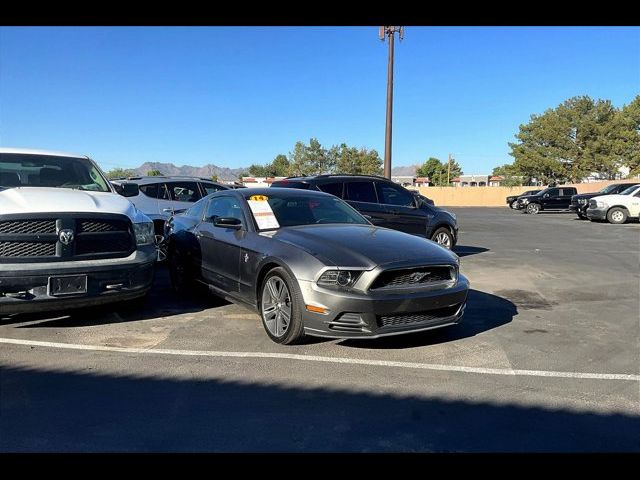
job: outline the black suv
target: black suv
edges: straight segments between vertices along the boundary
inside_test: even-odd
[[[272,187],[312,189],[332,194],[346,201],[371,221],[374,225],[398,230],[408,233],[423,236],[434,241],[447,248],[452,248],[458,241],[458,228],[455,214],[448,212],[429,203],[429,200],[415,192],[410,191],[384,177],[352,175],[319,175],[306,177],[292,177],[272,183]]]
[[[619,184],[612,184],[605,187],[598,192],[592,193],[587,193],[574,195],[571,199],[570,210],[575,211],[580,219],[587,219],[586,211],[589,205],[589,200],[594,197],[604,195],[609,195],[621,193],[623,191],[628,188],[639,184],[637,183],[621,183]]]
[[[519,209],[524,209],[524,213],[535,214],[542,210],[567,210],[570,205],[572,196],[577,194],[576,187],[549,187],[533,195],[522,196],[518,198]]]
[[[539,190],[529,190],[531,191],[526,191],[518,195],[515,195],[506,197],[506,203],[510,208],[515,209],[519,209],[518,198],[522,196],[534,195],[535,194],[541,191]]]

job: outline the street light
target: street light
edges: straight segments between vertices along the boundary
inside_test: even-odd
[[[379,37],[382,42],[387,36],[389,37],[387,91],[386,118],[385,143],[384,168],[384,177],[391,179],[391,159],[392,137],[392,117],[393,95],[393,74],[394,52],[394,45],[395,33],[398,33],[400,40],[403,40],[404,34],[404,27],[400,26],[381,26],[379,30]]]

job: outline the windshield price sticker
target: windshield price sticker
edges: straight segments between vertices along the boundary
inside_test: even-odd
[[[266,200],[267,197],[263,196],[253,196],[248,201],[249,206],[260,230],[267,229],[279,228],[280,226],[269,204]],[[264,197],[265,200],[254,200],[253,197]]]
[[[268,197],[264,195],[253,195],[248,199],[251,201],[257,201],[257,202],[261,201],[266,202],[268,199]]]

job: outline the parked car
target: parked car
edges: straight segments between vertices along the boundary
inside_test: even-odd
[[[620,183],[618,184],[612,184],[605,187],[598,192],[592,193],[587,193],[574,195],[571,199],[570,210],[576,212],[579,218],[583,219],[587,218],[586,212],[589,206],[589,200],[594,197],[606,195],[612,195],[620,193],[628,188],[640,184],[638,183]]]
[[[523,213],[536,214],[543,210],[567,210],[571,202],[571,197],[577,193],[576,187],[549,187],[533,195],[526,195],[518,198],[519,209],[524,209]]]
[[[459,259],[456,254],[426,239],[373,225],[357,211],[335,196],[310,190],[276,188],[248,188],[215,193],[196,203],[184,213],[173,217],[168,223],[169,269],[173,287],[179,293],[189,292],[196,280],[207,284],[211,291],[231,301],[257,309],[267,334],[274,342],[287,344],[299,342],[307,335],[337,338],[372,338],[431,329],[457,323],[463,315],[469,286],[467,279],[459,273]]]
[[[458,242],[458,226],[455,214],[434,206],[431,201],[416,192],[412,192],[384,177],[351,175],[320,175],[305,177],[295,177],[273,182],[272,187],[296,188],[320,191],[334,195],[344,200],[366,217],[374,225],[393,229],[416,235],[423,236],[447,248],[452,248]]]
[[[111,181],[118,192],[129,199],[137,208],[151,218],[154,224],[156,244],[158,248],[158,260],[163,261],[166,256],[166,245],[164,240],[165,222],[174,214],[186,210],[195,202],[207,195],[222,190],[226,190],[230,187],[203,178],[178,176],[143,176]],[[125,184],[129,186],[128,190],[123,189]]]
[[[636,184],[626,189],[618,194],[613,194],[594,197],[589,200],[589,206],[587,210],[587,216],[591,221],[598,220],[607,220],[609,223],[618,224],[626,223],[629,218],[636,218],[640,217],[640,184]]]
[[[145,295],[151,286],[156,255],[153,222],[127,200],[116,193],[98,166],[87,156],[35,150],[0,148],[0,315],[57,310],[136,299]]]
[[[515,195],[506,197],[506,203],[510,208],[515,209],[520,209],[520,206],[518,202],[518,199],[522,196],[534,195],[541,191],[542,190],[530,190],[522,193],[518,195]]]

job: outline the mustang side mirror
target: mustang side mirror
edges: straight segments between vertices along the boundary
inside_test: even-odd
[[[213,222],[214,226],[219,227],[235,229],[239,229],[242,227],[242,223],[240,219],[232,217],[214,217]]]

